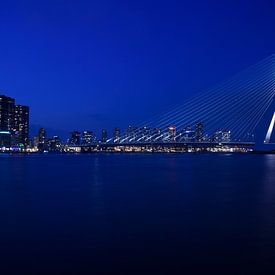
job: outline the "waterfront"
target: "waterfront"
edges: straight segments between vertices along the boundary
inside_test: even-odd
[[[122,154],[62,155],[0,156],[0,197],[1,225],[0,229],[1,259],[0,274],[102,274],[110,273],[123,274],[205,274],[205,270],[210,274],[274,274],[275,240],[275,155],[229,154]]]

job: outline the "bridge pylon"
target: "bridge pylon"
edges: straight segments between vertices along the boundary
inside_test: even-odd
[[[256,129],[255,134],[255,150],[258,151],[274,151],[275,153],[275,97],[274,95],[272,102],[262,118]],[[274,90],[275,92],[275,87]]]

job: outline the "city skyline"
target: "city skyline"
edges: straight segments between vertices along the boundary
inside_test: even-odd
[[[99,134],[90,127],[85,127],[85,130],[76,129],[70,133],[70,138],[66,133],[66,139],[56,133],[47,136],[45,128],[41,128],[30,139],[29,130],[30,123],[29,118],[30,111],[28,106],[18,105],[15,99],[4,95],[0,95],[0,130],[2,147],[21,146],[32,148],[39,148],[43,151],[47,151],[45,146],[54,149],[56,145],[59,150],[64,143],[70,146],[90,145],[103,143],[126,144],[142,143],[146,144],[153,143],[213,143],[222,142],[226,143],[251,142],[256,144],[273,143],[274,137],[273,133],[274,123],[274,78],[275,54],[268,57],[210,88],[182,104],[164,113],[154,117],[139,125],[129,123],[126,129],[116,127],[111,130],[101,126],[101,133]],[[263,137],[268,126],[268,133]]]
[[[115,4],[110,1],[88,3],[84,0],[69,4],[62,1],[52,1],[31,3],[27,2],[23,4],[18,1],[17,6],[6,1],[1,8],[1,27],[0,32],[2,39],[0,50],[1,65],[0,72],[0,90],[32,108],[31,116],[34,127],[45,127],[67,132],[77,129],[90,128],[98,132],[104,127],[111,129],[115,127],[126,128],[130,121],[135,125],[153,115],[159,113],[192,96],[203,88],[208,87],[258,61],[274,52],[273,26],[275,25],[272,4],[266,5],[267,1],[254,1],[247,6],[245,2],[232,3],[211,1],[187,2],[178,3],[158,1],[142,1],[127,3],[119,1]]]
[[[151,142],[158,141],[162,142],[169,141],[177,142],[184,141],[190,141],[199,142],[216,140],[230,142],[230,131],[221,130],[216,132],[209,136],[205,132],[203,122],[198,122],[194,125],[187,125],[183,128],[177,129],[176,125],[170,125],[165,128],[151,128],[146,126],[138,127],[130,124],[125,130],[117,127],[113,128],[113,132],[103,128],[101,131],[101,136],[98,136],[94,131],[88,130],[81,131],[77,130],[71,132],[65,143],[73,145],[88,145],[98,143],[107,143],[109,142],[118,143],[129,140],[129,142],[145,142],[149,141]],[[30,135],[30,107],[28,106],[16,104],[16,99],[10,97],[5,95],[0,95],[0,134],[10,135],[10,146],[21,144],[25,146],[31,146],[30,143],[45,144],[54,140],[56,140],[59,144],[65,141],[57,135],[47,135],[47,130],[44,128],[40,128],[35,135]],[[217,139],[217,135],[225,136],[226,137]],[[160,140],[161,135],[165,135]]]
[[[75,128],[71,127],[67,130],[54,128],[50,125],[51,126],[47,126],[42,124],[34,124],[28,121],[28,130],[26,133],[26,137],[35,137],[40,128],[47,128],[47,132],[50,133],[50,136],[58,136],[64,141],[68,139],[68,133],[75,131],[82,131],[80,132],[91,131],[95,136],[99,137],[104,129],[109,133],[115,131],[115,129],[119,129],[119,131],[127,131],[128,127],[140,127],[147,126],[146,123],[151,123],[151,121],[147,119],[145,123],[141,124],[139,119],[139,124],[129,120],[125,121],[126,126],[120,127],[116,127],[119,123],[114,122],[114,125],[109,125],[110,129],[106,127],[107,123],[104,125],[99,125],[99,128],[93,127],[93,125],[89,126],[88,124],[80,128]],[[257,63],[252,65],[251,67],[256,66],[254,65],[260,64],[266,60],[270,59],[272,63],[268,66],[274,66],[274,60],[275,54],[273,54]],[[173,109],[177,109],[182,106],[183,107],[185,103],[183,102],[182,104],[178,104],[172,107],[169,105],[170,109],[166,108],[167,113],[171,112]],[[24,105],[18,105],[18,104],[13,106],[17,108],[13,110],[16,112],[22,112],[21,108],[28,107]],[[227,80],[233,79],[240,73],[244,73],[249,67],[238,73],[235,72],[232,77]],[[201,94],[197,92],[193,97],[185,99],[187,103]],[[15,103],[15,99],[9,95],[1,95],[14,101]],[[159,113],[154,115],[159,118],[164,115],[166,113]],[[204,93],[208,90],[214,89],[215,85],[213,87],[208,89],[204,89]],[[220,81],[219,85],[223,85],[225,81]],[[29,115],[29,110],[28,108],[27,113],[28,117]],[[170,126],[175,122],[171,121]],[[200,122],[199,118],[196,122]],[[169,123],[165,126],[169,127]],[[151,118],[153,117],[151,112]],[[184,126],[188,126],[188,122],[187,124]],[[20,126],[18,124],[17,128]],[[29,117],[27,118],[29,121]],[[35,118],[32,119],[35,120]],[[80,121],[80,116],[79,119]]]
[[[69,138],[64,142],[58,135],[48,136],[46,128],[40,128],[34,137],[29,136],[29,128],[30,122],[29,118],[30,110],[29,106],[20,105],[16,104],[16,99],[4,95],[0,95],[0,153],[79,153],[102,152],[206,152],[251,152],[253,143],[237,143],[231,139],[231,132],[227,130],[219,130],[209,136],[205,131],[205,126],[203,122],[198,122],[194,125],[190,124],[184,128],[177,128],[174,124],[164,128],[152,128],[145,126],[141,127],[129,126],[125,130],[115,127],[109,137],[108,130],[102,129],[100,138],[92,131],[86,130],[82,132],[76,131],[71,132]]]

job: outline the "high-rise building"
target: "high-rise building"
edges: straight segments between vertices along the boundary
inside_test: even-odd
[[[96,139],[94,132],[90,131],[85,131],[82,133],[81,144],[85,145],[89,145],[93,143],[95,143]]]
[[[230,142],[231,140],[231,132],[229,131],[222,130],[215,132],[213,136],[212,137],[212,141],[215,142]]]
[[[102,143],[106,143],[108,138],[108,134],[106,129],[103,129],[101,135],[101,139]]]
[[[223,131],[223,142],[230,142],[231,140],[231,131]]]
[[[141,136],[137,139],[142,142],[146,142],[148,138],[149,139],[150,137],[150,133],[151,129],[149,127],[145,126],[141,129]]]
[[[195,132],[191,126],[186,126],[188,127],[184,128],[181,134],[181,141],[184,142],[190,142],[194,141]]]
[[[42,152],[46,150],[47,150],[47,141],[46,143],[47,139],[46,130],[44,128],[40,128],[39,130],[38,137],[38,145],[37,147],[40,152]]]
[[[133,138],[134,134],[134,127],[130,125],[129,125],[126,130],[126,137],[129,139]]]
[[[176,139],[176,126],[169,126],[168,128],[169,140],[171,141],[175,141]]]
[[[38,136],[35,136],[33,139],[32,144],[33,142],[33,147],[38,148],[39,143],[39,139]]]
[[[16,145],[20,144],[27,145],[29,140],[29,107],[21,105],[15,105],[15,99],[0,94],[0,131],[6,131],[10,133],[12,144]]]
[[[121,131],[119,128],[115,128],[114,131],[114,136],[113,134],[114,142],[118,143],[120,141]]]
[[[16,144],[22,144],[27,145],[29,140],[29,107],[27,106],[17,105],[15,106],[14,117],[14,135]]]
[[[13,132],[14,126],[14,119],[15,103],[15,99],[2,95],[0,95],[0,131],[8,131],[11,133]]]
[[[46,142],[47,137],[46,134],[46,130],[44,128],[40,128],[39,130],[38,137],[38,143],[43,144],[47,143]]]
[[[71,136],[69,140],[69,144],[72,145],[80,145],[81,143],[81,133],[77,131],[73,131],[71,134]]]
[[[204,137],[204,126],[202,122],[200,122],[196,124],[195,131],[195,141],[198,142],[202,142]]]
[[[133,142],[137,140],[138,132],[138,128],[134,126],[129,125],[126,130],[126,138],[128,142]]]
[[[48,148],[49,152],[61,152],[62,148],[62,144],[61,140],[58,136],[54,136],[53,138],[48,139],[47,144],[48,144]]]
[[[0,149],[4,147],[8,148],[11,147],[11,133],[8,131],[0,131]]]

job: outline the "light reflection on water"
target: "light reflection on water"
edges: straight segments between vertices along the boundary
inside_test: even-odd
[[[200,266],[210,265],[215,272],[215,266],[221,270],[225,267],[236,274],[236,266],[242,275],[250,268],[251,273],[258,270],[267,274],[267,269],[273,269],[273,259],[275,255],[275,155],[259,155],[171,154],[95,154],[95,155],[3,157],[0,158],[0,248],[3,262],[14,267],[21,266],[21,271],[29,268],[29,275],[43,265],[47,275],[53,269],[59,274],[79,274],[81,268],[91,273],[120,271],[121,274],[132,274],[133,267],[137,268],[139,274],[146,274],[146,270],[151,270],[151,274],[166,274],[162,270],[169,270],[169,274],[176,274],[175,270],[182,270],[181,274],[203,274]]]

